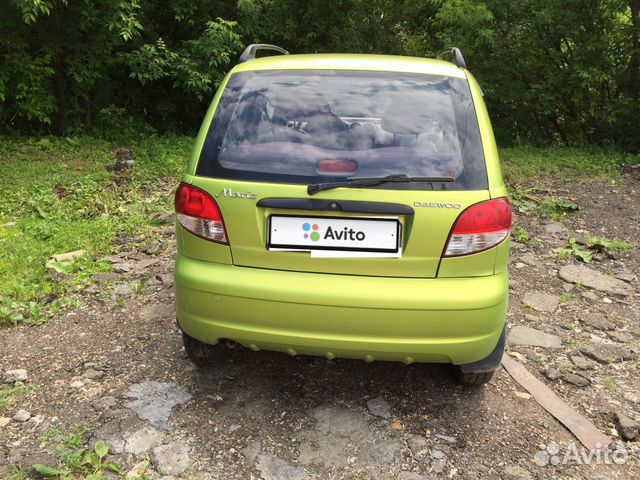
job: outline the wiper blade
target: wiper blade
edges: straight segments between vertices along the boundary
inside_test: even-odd
[[[321,191],[344,187],[364,187],[375,186],[387,183],[425,183],[448,182],[453,182],[456,180],[452,177],[412,177],[405,174],[394,174],[383,177],[354,178],[343,181],[323,183],[313,184],[308,185],[307,192],[309,195],[313,195]]]

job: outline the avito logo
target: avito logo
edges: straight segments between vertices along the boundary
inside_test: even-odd
[[[329,226],[324,236],[324,239],[338,240],[363,241],[365,240],[365,233],[361,231],[356,231],[351,228],[344,227],[344,230],[335,230],[330,226]]]
[[[313,241],[318,241],[320,238],[319,227],[316,223],[312,225],[308,223],[304,223],[302,226],[303,231],[305,232],[304,235],[305,240],[309,238]]]

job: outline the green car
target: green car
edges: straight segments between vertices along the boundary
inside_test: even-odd
[[[211,365],[223,350],[239,345],[252,349],[336,358],[453,364],[462,383],[485,384],[500,364],[504,348],[508,290],[507,263],[512,219],[492,129],[479,85],[467,69],[459,49],[452,49],[454,62],[398,56],[331,54],[291,55],[277,46],[259,44],[249,46],[221,84],[202,124],[192,156],[175,197],[178,248],[175,271],[177,317],[187,354],[199,366]],[[255,58],[260,50],[275,50],[277,55]]]

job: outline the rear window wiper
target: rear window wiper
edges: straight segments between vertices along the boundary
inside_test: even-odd
[[[321,191],[344,187],[364,187],[375,186],[387,183],[424,183],[447,182],[453,182],[456,180],[452,177],[412,177],[405,174],[395,174],[382,177],[354,178],[343,181],[313,184],[308,185],[307,192],[309,195],[313,195]]]

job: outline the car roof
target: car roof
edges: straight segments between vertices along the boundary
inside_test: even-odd
[[[302,54],[300,55],[276,55],[250,60],[235,66],[231,73],[265,70],[347,70],[416,73],[440,75],[459,78],[466,78],[465,71],[452,63],[446,61],[417,57],[382,55],[348,54]]]

